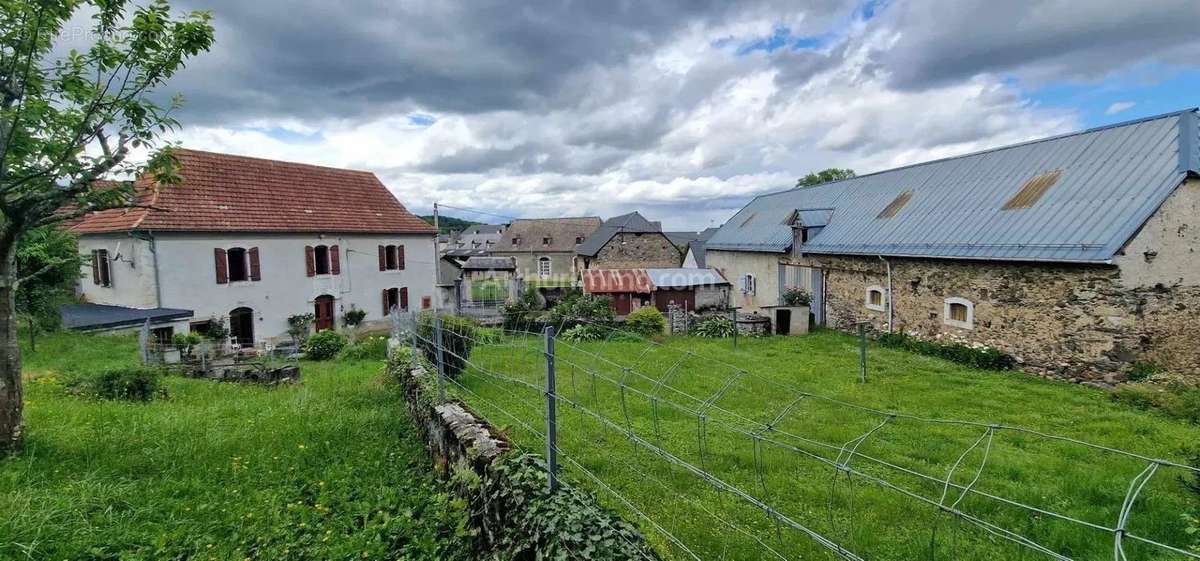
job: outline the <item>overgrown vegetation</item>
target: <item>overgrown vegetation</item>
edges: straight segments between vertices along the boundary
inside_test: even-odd
[[[343,322],[346,327],[351,328],[356,327],[362,323],[366,316],[366,311],[362,309],[352,307],[352,308],[343,313]]]
[[[288,327],[287,332],[297,346],[304,346],[310,336],[312,324],[315,319],[315,315],[311,313],[291,315],[287,319]]]
[[[528,323],[533,321],[535,315],[542,310],[536,288],[528,287],[517,300],[508,302],[501,307],[501,311],[505,329],[514,330],[523,330]]]
[[[333,329],[326,329],[308,337],[303,346],[303,350],[306,358],[313,360],[328,360],[333,358],[339,354],[348,344],[348,340],[346,336]]]
[[[1114,400],[1142,410],[1158,410],[1172,417],[1200,424],[1200,387],[1191,386],[1175,383],[1158,384],[1142,383],[1126,383],[1116,388],[1111,395]]]
[[[691,332],[698,337],[713,338],[718,338],[733,337],[736,328],[732,319],[724,316],[713,315],[706,317],[697,321]]]
[[[367,336],[343,348],[337,356],[338,360],[364,360],[381,361],[387,359],[388,338],[385,336]]]
[[[784,304],[788,306],[809,306],[811,303],[811,296],[805,289],[798,287],[793,287],[784,291],[782,298]]]
[[[552,560],[557,559],[619,561],[657,559],[636,528],[611,511],[598,506],[593,498],[574,487],[564,488],[553,494],[549,492],[546,465],[542,459],[527,454],[511,453],[506,455],[481,478],[471,472],[457,471],[454,480],[461,495],[475,497],[471,514],[475,526],[485,528],[493,532],[480,536],[481,543],[487,545],[489,559],[525,559]]]
[[[52,225],[33,229],[20,240],[16,253],[16,265],[19,270],[29,275],[20,285],[15,294],[16,312],[21,319],[31,348],[36,348],[36,335],[58,329],[61,325],[60,306],[72,300],[75,294],[75,287],[79,279],[82,260],[75,235],[67,230]]]
[[[399,387],[381,378],[377,362],[304,363],[304,384],[269,389],[169,376],[163,380],[172,398],[140,404],[72,398],[50,381],[82,367],[123,368],[137,365],[135,337],[97,337],[68,333],[47,334],[28,358],[27,411],[30,420],[25,453],[0,463],[0,559],[29,559],[109,561],[174,560],[411,561],[467,561],[472,553],[465,506],[432,477],[424,443],[402,409]]]
[[[68,373],[65,379],[65,388],[69,393],[94,399],[136,401],[148,401],[166,396],[166,391],[163,385],[164,372],[160,368],[135,365],[102,369],[97,371],[79,370]]]
[[[628,314],[623,329],[627,330],[639,335],[647,337],[663,335],[667,327],[667,320],[659,310],[652,306],[644,306]]]
[[[443,365],[445,376],[457,377],[470,357],[476,336],[478,324],[472,320],[458,316],[440,316],[442,324],[441,334]],[[436,363],[437,355],[435,347],[436,333],[435,323],[439,316],[432,312],[422,312],[418,319],[419,348],[429,363]]]
[[[1015,360],[1009,355],[986,345],[954,341],[947,342],[926,340],[901,333],[882,333],[875,339],[880,345],[943,359],[973,368],[988,370],[1011,370],[1015,365]]]
[[[584,323],[589,323],[601,325],[611,325],[615,318],[615,313],[612,307],[610,298],[598,295],[577,293],[573,293],[568,295],[550,310],[547,319],[549,323],[564,330],[572,326]]]

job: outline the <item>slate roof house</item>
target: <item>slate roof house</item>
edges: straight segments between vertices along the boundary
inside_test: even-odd
[[[576,246],[581,243],[601,225],[600,217],[567,217],[569,218],[516,219],[506,228],[502,237],[490,255],[498,257],[513,257],[516,261],[517,274],[529,283],[545,286],[574,286],[577,276],[574,264]]]
[[[637,212],[633,212],[608,219],[576,248],[576,270],[597,269],[650,268],[677,267],[681,264],[680,251],[663,232],[660,223],[649,221]]]
[[[1200,135],[1195,108],[976,153],[903,167],[812,187],[759,196],[728,221],[707,243],[707,263],[735,282],[735,301],[754,310],[777,303],[782,290],[797,285],[812,292],[815,320],[843,329],[866,320],[877,330],[903,332],[926,338],[950,338],[989,345],[1013,355],[1029,370],[1081,382],[1108,384],[1123,380],[1136,363],[1148,363],[1183,375],[1200,376],[1200,347],[1193,342],[1200,325]]]
[[[367,311],[367,321],[381,321],[389,308],[431,307],[434,294],[435,229],[408,211],[372,173],[189,150],[177,150],[182,185],[160,188],[145,177],[137,182],[138,202],[148,208],[94,212],[69,226],[79,235],[80,250],[91,257],[78,290],[92,309],[66,311],[87,321],[73,323],[78,328],[101,327],[108,319],[151,315],[159,338],[169,338],[172,333],[206,329],[212,319],[226,320],[234,339],[244,347],[286,337],[288,316],[314,312],[318,330],[333,327],[345,311],[355,307]],[[164,311],[138,313],[130,310]]]

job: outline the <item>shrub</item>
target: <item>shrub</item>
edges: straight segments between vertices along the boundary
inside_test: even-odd
[[[1136,382],[1144,381],[1161,372],[1161,368],[1151,362],[1140,361],[1135,363],[1127,375],[1129,381]]]
[[[319,332],[309,337],[303,345],[303,350],[307,358],[314,360],[327,360],[335,357],[347,346],[348,342],[347,338],[343,335],[332,329],[328,329]]]
[[[288,326],[287,332],[292,338],[294,343],[298,345],[303,345],[308,338],[311,330],[311,325],[315,318],[314,314],[310,313],[293,315],[287,318]]]
[[[785,305],[790,306],[809,306],[811,303],[811,296],[804,288],[794,287],[784,291],[782,298]]]
[[[1012,357],[998,350],[979,343],[968,343],[957,341],[946,343],[921,339],[902,333],[883,333],[876,340],[883,346],[900,349],[919,354],[941,358],[973,368],[993,370],[1010,370],[1016,365]]]
[[[478,324],[471,319],[455,316],[442,316],[442,327],[443,366],[445,375],[456,378],[464,369],[477,336]],[[435,314],[431,312],[423,312],[418,318],[418,346],[425,357],[431,364],[436,364],[437,358],[434,345],[435,337]]]
[[[633,312],[627,317],[625,326],[628,331],[647,337],[655,335],[660,335],[665,332],[667,325],[666,319],[660,311],[652,306],[644,306]]]
[[[366,311],[358,308],[352,308],[343,314],[343,322],[346,327],[355,327],[361,324],[365,318],[366,314]]]
[[[67,391],[73,394],[98,399],[140,401],[148,401],[165,396],[166,392],[162,385],[163,371],[157,368],[135,366],[108,369],[95,372],[72,374],[66,384]]]
[[[702,337],[719,338],[732,337],[735,330],[735,326],[732,319],[724,316],[710,316],[697,322],[693,331],[695,335]]]
[[[586,294],[574,294],[565,298],[550,310],[548,321],[557,326],[561,326],[564,330],[568,327],[582,323],[611,324],[615,317],[609,297]]]
[[[338,353],[337,358],[341,360],[387,360],[388,338],[383,336],[371,336],[366,337],[347,346]]]
[[[536,289],[531,287],[525,291],[518,300],[508,302],[500,308],[504,321],[504,328],[510,330],[526,330],[529,323],[534,320],[540,311],[541,307]]]
[[[214,342],[222,344],[229,340],[230,331],[226,325],[225,317],[214,317],[209,320],[207,329],[204,334],[205,337]]]
[[[569,342],[575,342],[596,341],[604,339],[607,334],[605,329],[597,325],[581,324],[569,328],[562,332],[558,337]]]
[[[177,333],[172,336],[172,346],[183,356],[190,355],[194,347],[202,342],[202,337],[197,333]]]

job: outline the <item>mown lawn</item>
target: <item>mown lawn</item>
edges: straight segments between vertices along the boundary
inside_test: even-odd
[[[457,559],[465,557],[457,531],[462,515],[431,476],[423,447],[399,404],[400,395],[383,377],[380,362],[302,363],[302,384],[272,389],[168,377],[169,398],[147,404],[91,401],[65,395],[59,385],[68,370],[132,364],[136,359],[135,339],[60,334],[39,340],[37,352],[25,354],[27,447],[20,456],[0,461],[0,559],[106,560],[159,559]]]
[[[835,461],[858,437],[879,426],[885,417],[818,398],[799,399],[793,388],[868,407],[926,417],[978,421],[981,427],[892,419],[862,441],[849,465],[909,492],[959,510],[1077,560],[1113,558],[1113,535],[974,494],[943,483],[957,462],[950,482],[976,490],[1112,529],[1131,481],[1149,462],[1025,433],[996,429],[988,447],[987,424],[1002,423],[1070,437],[1181,463],[1198,445],[1200,428],[1112,402],[1104,391],[1037,379],[1020,373],[973,371],[944,361],[881,348],[870,349],[870,382],[858,383],[857,340],[838,333],[822,332],[799,338],[740,339],[736,351],[729,340],[671,338],[662,349],[639,343],[557,343],[558,392],[568,400],[604,415],[610,426],[564,403],[558,412],[559,437],[568,479],[596,489],[601,499],[639,523],[667,558],[693,558],[665,537],[668,531],[702,559],[824,559],[832,556],[805,533],[774,523],[768,515],[646,448],[633,445],[619,430],[627,426],[651,443],[768,503],[780,513],[867,559],[1041,559],[1047,557],[992,535],[955,516],[858,475],[834,477],[835,469],[807,454]],[[544,409],[542,341],[531,336],[475,348],[474,367],[463,374],[456,392],[534,452],[543,450]],[[1162,465],[1142,491],[1129,516],[1129,532],[1185,549],[1197,546],[1197,536],[1188,532],[1184,514],[1198,512],[1197,496],[1185,488],[1186,471]],[[1129,559],[1184,559],[1126,538],[1123,547]],[[577,461],[632,503],[646,518],[588,479],[571,461]],[[748,436],[786,411],[773,430]],[[705,410],[703,439],[697,415],[684,410]],[[532,389],[494,374],[531,383]],[[747,371],[725,384],[740,369]]]

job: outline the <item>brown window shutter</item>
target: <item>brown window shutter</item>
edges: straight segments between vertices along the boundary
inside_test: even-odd
[[[400,302],[399,305],[400,309],[404,310],[408,310],[408,291],[407,287],[403,287],[399,289],[399,298]]]
[[[307,277],[314,277],[316,273],[315,250],[313,246],[305,246],[306,271]]]
[[[251,281],[261,281],[261,269],[259,253],[259,247],[253,247],[248,250],[249,266],[249,275]]]
[[[396,256],[397,263],[397,267],[400,271],[405,269],[405,253],[403,245],[396,245],[397,258]]]
[[[92,250],[91,255],[91,263],[93,280],[95,285],[100,285],[100,275],[98,254],[98,250]]]
[[[386,270],[386,248],[382,245],[378,245],[378,262],[379,270],[382,271]]]
[[[389,308],[388,295],[388,289],[382,289],[382,304],[383,316],[387,317],[390,312]]]
[[[340,251],[338,245],[333,245],[329,249],[330,269],[331,275],[340,275]]]
[[[228,266],[226,250],[221,248],[214,248],[214,254],[216,277],[216,284],[224,284],[228,283]]]

